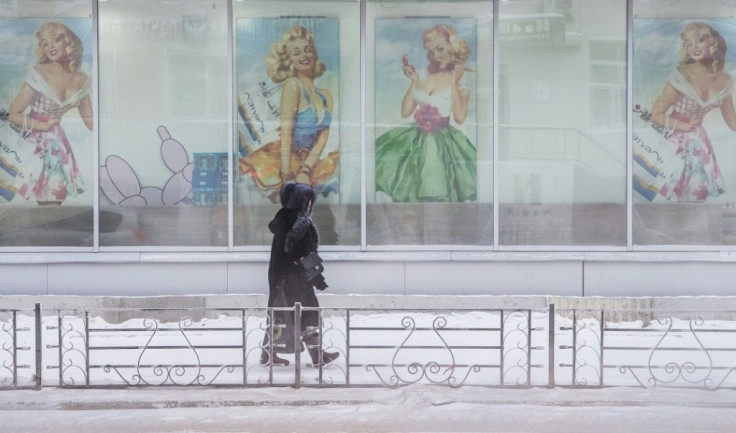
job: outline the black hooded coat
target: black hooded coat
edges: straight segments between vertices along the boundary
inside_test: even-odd
[[[311,211],[316,195],[312,188],[305,184],[285,183],[281,191],[282,206],[268,226],[273,236],[268,274],[269,284],[268,307],[293,307],[297,301],[304,307],[320,307],[315,292],[315,288],[322,290],[327,287],[323,275],[308,280],[302,275],[300,266],[295,262],[300,258],[319,248],[319,233],[310,218]],[[274,341],[287,345],[284,347],[275,347],[274,351],[290,353],[294,351],[294,327],[293,314],[289,312],[278,312],[274,314],[276,322],[287,326],[282,332],[274,330]],[[319,327],[319,314],[315,311],[303,311],[301,326],[302,333],[308,326]]]

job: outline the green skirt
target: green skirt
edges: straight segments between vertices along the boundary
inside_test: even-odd
[[[477,199],[477,180],[476,173],[477,155],[476,148],[460,130],[448,125],[430,133],[422,132],[415,124],[393,128],[376,139],[376,189],[390,195],[395,202],[460,202]]]

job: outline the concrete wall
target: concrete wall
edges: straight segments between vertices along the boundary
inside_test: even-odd
[[[481,295],[458,296],[454,295],[376,295],[366,296],[323,293],[319,295],[320,306],[325,308],[378,309],[517,309],[546,309],[549,304],[554,304],[559,314],[564,314],[567,309],[647,310],[669,311],[684,310],[729,310],[721,313],[730,316],[736,309],[736,296],[666,297],[585,297],[563,296],[503,296]],[[62,309],[150,309],[174,309],[172,317],[182,316],[175,309],[185,309],[189,312],[196,312],[200,309],[233,308],[258,308],[267,306],[267,294],[232,295],[146,296],[66,296],[48,295],[34,296],[12,295],[0,297],[0,310],[7,309],[32,310],[36,302],[41,303],[43,310]]]
[[[374,253],[324,252],[330,294],[395,295],[534,295],[557,296],[735,296],[736,266],[731,253],[478,253],[468,252]],[[107,253],[42,255],[38,257],[21,253],[0,256],[0,295],[80,295],[143,296],[213,294],[267,294],[267,253],[195,253],[191,255],[160,253]]]

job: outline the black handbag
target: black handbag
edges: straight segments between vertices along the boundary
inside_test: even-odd
[[[318,255],[317,251],[313,251],[308,254],[300,258],[296,262],[300,269],[303,275],[308,281],[313,279],[321,274],[324,270],[323,262],[322,258]]]

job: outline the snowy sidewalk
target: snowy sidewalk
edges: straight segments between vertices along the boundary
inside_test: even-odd
[[[466,403],[490,405],[569,406],[630,406],[695,407],[736,409],[736,390],[707,391],[683,389],[648,389],[634,388],[572,389],[558,388],[504,389],[477,387],[450,388],[442,386],[415,385],[396,389],[372,388],[303,388],[279,387],[238,389],[182,387],[127,389],[69,389],[45,388],[41,391],[25,390],[0,392],[0,411],[15,410],[85,410],[186,408],[199,407],[302,406],[337,405],[357,405],[371,403],[390,403],[399,400],[420,399],[432,405],[455,403]]]
[[[503,389],[472,387],[453,389],[442,386],[417,385],[396,389],[372,388],[284,388],[230,389],[195,388],[93,389],[55,389],[7,391],[0,392],[0,431],[10,433],[47,432],[52,424],[54,433],[73,432],[301,432],[567,432],[731,432],[736,415],[736,390],[707,391],[676,389],[609,388],[603,389]]]

